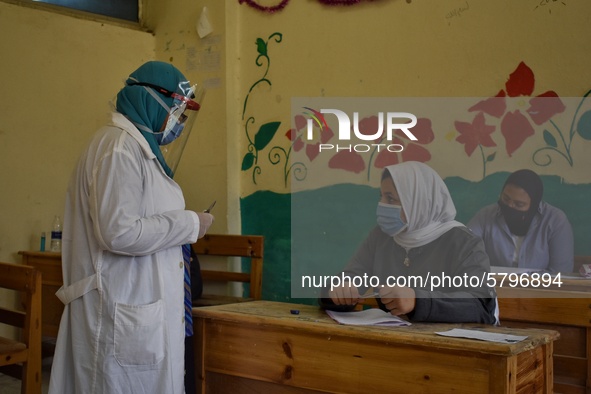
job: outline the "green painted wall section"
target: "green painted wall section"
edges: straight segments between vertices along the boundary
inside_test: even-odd
[[[265,243],[263,273],[263,298],[267,300],[282,301],[290,301],[290,252],[291,232],[290,223],[291,213],[290,209],[291,203],[291,194],[282,194],[266,191],[258,191],[241,200],[242,222],[242,234],[257,234],[265,236]]]
[[[375,223],[375,208],[379,194],[379,189],[366,186],[347,184],[339,184],[319,189],[296,193],[292,195],[263,191],[254,193],[241,200],[242,220],[242,233],[247,234],[260,234],[265,236],[265,253],[263,279],[263,298],[268,300],[287,301],[315,304],[315,298],[291,298],[292,263],[294,273],[300,274],[303,269],[307,274],[329,274],[346,264],[349,258]],[[591,184],[570,185],[562,183],[558,176],[542,176],[545,188],[544,200],[562,209],[569,216],[575,236],[575,254],[591,255],[591,210],[586,209],[591,191]],[[508,173],[495,173],[476,183],[455,176],[445,179],[458,211],[457,220],[466,223],[478,209],[485,205],[495,202]]]

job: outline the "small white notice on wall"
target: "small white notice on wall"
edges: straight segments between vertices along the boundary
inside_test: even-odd
[[[199,36],[201,38],[203,38],[212,33],[213,29],[211,23],[209,19],[208,11],[207,7],[203,7],[203,8],[196,24],[196,28]]]

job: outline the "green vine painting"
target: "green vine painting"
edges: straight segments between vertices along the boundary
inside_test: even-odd
[[[257,184],[256,177],[262,172],[259,162],[260,153],[266,148],[275,135],[281,124],[281,121],[274,121],[263,124],[259,126],[257,131],[253,133],[252,128],[256,128],[256,120],[254,116],[250,116],[245,120],[244,129],[248,143],[248,151],[243,158],[241,167],[243,171],[247,171],[252,170],[252,179],[254,184]],[[247,111],[248,105],[248,101],[255,88],[262,83],[272,87],[271,81],[267,77],[271,64],[271,60],[269,56],[269,42],[281,43],[283,37],[281,33],[276,32],[269,36],[266,41],[261,38],[257,38],[256,45],[258,54],[255,63],[258,67],[264,67],[264,72],[260,79],[254,82],[250,88],[245,98],[243,106],[242,119],[244,121]],[[277,164],[279,160],[271,160],[272,164]]]
[[[554,152],[565,159],[571,167],[574,165],[574,159],[572,156],[571,151],[573,140],[577,134],[582,138],[587,141],[591,140],[591,110],[588,110],[579,117],[579,113],[585,101],[591,93],[591,89],[581,98],[571,122],[568,132],[564,133],[559,126],[551,118],[549,121],[554,133],[545,128],[543,132],[543,139],[547,146],[537,149],[534,153],[532,158],[535,163],[540,166],[549,166],[552,162],[552,158],[549,153]],[[543,161],[539,157],[542,152],[546,154]],[[557,135],[558,139],[554,136]]]

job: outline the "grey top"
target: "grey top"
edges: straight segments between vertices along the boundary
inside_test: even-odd
[[[425,245],[407,250],[396,243],[393,238],[384,233],[376,226],[360,246],[341,274],[362,279],[366,275],[368,282],[372,276],[379,281],[380,285],[386,285],[389,278],[397,277],[400,285],[406,280],[406,286],[414,288],[416,295],[416,305],[414,311],[407,315],[412,321],[446,322],[467,322],[495,324],[496,295],[494,289],[487,286],[487,274],[490,270],[488,257],[481,239],[473,234],[466,227],[454,227],[435,240]],[[328,298],[320,298],[320,305],[326,309],[351,310],[354,306],[337,306]],[[359,290],[361,294],[367,289],[364,285]],[[386,309],[378,299],[381,309]],[[404,262],[407,257],[408,267]]]
[[[569,273],[573,271],[574,253],[574,243],[572,227],[563,211],[542,201],[530,227],[524,237],[518,254],[517,267],[523,268],[547,271],[551,273]],[[512,235],[501,213],[499,206],[495,203],[481,209],[469,222],[468,226],[472,232],[483,239],[492,266],[513,266],[513,258],[516,246]]]

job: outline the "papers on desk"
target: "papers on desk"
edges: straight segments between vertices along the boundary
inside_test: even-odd
[[[561,274],[560,277],[561,279],[580,280],[586,280],[591,279],[591,276],[589,277],[578,275],[575,273],[571,274]]]
[[[591,279],[591,268],[584,270],[582,266],[579,273],[562,273],[556,274],[544,273],[544,271],[539,269],[498,266],[491,266],[490,269],[492,274],[502,275],[505,274],[518,274],[517,278],[522,275],[529,275],[535,273],[546,276],[550,275],[552,278],[567,279]]]
[[[497,274],[500,273],[505,273],[509,274],[513,273],[520,274],[527,274],[537,272],[541,272],[543,271],[539,269],[527,268],[511,267],[501,266],[491,266],[490,269],[491,273]]]
[[[349,312],[337,312],[328,310],[326,311],[329,316],[340,324],[349,325],[371,325],[395,327],[412,325],[411,323],[398,317],[377,308],[372,308],[361,311]]]
[[[588,279],[591,278],[591,264],[582,264],[579,270],[579,274],[584,277]]]
[[[507,343],[511,344],[514,343],[519,342],[527,338],[527,336],[521,336],[498,333],[487,332],[475,330],[461,329],[454,328],[450,330],[442,332],[436,332],[436,334],[444,336],[453,337],[457,337],[481,340],[486,341],[492,342]]]

